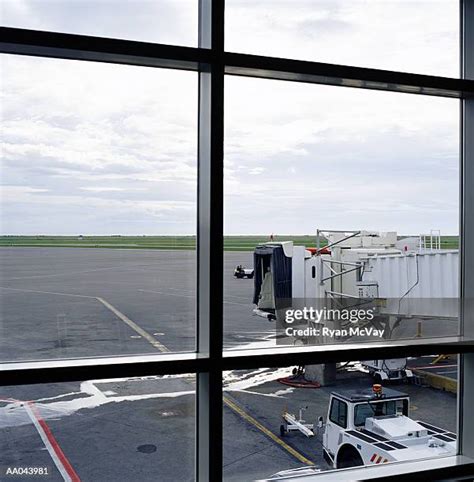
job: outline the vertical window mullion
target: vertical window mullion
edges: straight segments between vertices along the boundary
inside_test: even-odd
[[[220,0],[200,0],[199,9],[199,47],[211,49],[211,64],[201,66],[199,74],[199,91],[198,174],[198,244],[197,349],[199,353],[210,358],[209,371],[198,375],[197,383],[196,444],[196,478],[200,481],[222,480],[223,439],[222,398],[223,301],[223,137],[224,71],[223,62],[224,40],[224,2]]]
[[[474,244],[474,191],[472,187],[474,183],[474,99],[465,97],[462,101],[461,116],[461,191],[462,195],[461,232],[461,314],[461,335],[472,338],[474,334],[474,312],[473,308],[474,292],[474,252],[471,248]],[[462,455],[474,457],[474,419],[469,415],[474,404],[474,353],[460,355],[458,380],[459,394],[458,398],[459,450]],[[461,0],[461,76],[465,79],[474,80],[474,3],[470,0]]]

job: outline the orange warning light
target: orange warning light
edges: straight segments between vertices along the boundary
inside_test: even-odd
[[[381,396],[382,394],[382,385],[380,384],[374,384],[372,387],[372,389],[375,395],[377,396]]]

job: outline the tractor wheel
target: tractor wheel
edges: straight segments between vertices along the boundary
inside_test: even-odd
[[[349,445],[344,445],[339,451],[337,458],[337,468],[347,468],[361,466],[363,465],[363,461],[360,454],[353,446]]]

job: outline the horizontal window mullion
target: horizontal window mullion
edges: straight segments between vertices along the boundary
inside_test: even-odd
[[[340,86],[459,98],[474,96],[474,80],[441,77],[325,63],[225,52],[224,57],[225,70],[226,74],[261,78],[324,84]],[[53,32],[46,32],[4,27],[0,29],[2,40],[0,47],[0,52],[4,53],[95,61],[188,70],[203,70],[203,64],[212,64],[215,60],[213,51],[209,49],[160,44]]]
[[[470,474],[474,468],[474,462],[472,458],[461,456],[444,456],[434,459],[430,459],[428,464],[426,459],[408,461],[392,462],[388,464],[383,464],[353,468],[346,469],[342,472],[341,469],[336,470],[324,471],[317,475],[317,480],[322,482],[335,480],[334,476],[339,472],[339,480],[343,480],[342,473],[345,476],[345,480],[376,481],[410,482],[416,480],[439,480],[450,477],[450,480],[458,480],[453,477]]]
[[[474,341],[457,337],[426,340],[417,342],[403,341],[380,344],[345,344],[296,348],[281,347],[274,349],[226,351],[222,359],[216,358],[211,359],[203,355],[178,353],[164,355],[132,356],[70,360],[62,360],[4,363],[0,368],[0,386],[16,384],[49,383],[87,380],[93,378],[102,379],[152,375],[209,372],[212,364],[217,370],[227,370],[256,368],[264,366],[289,366],[297,364],[312,364],[369,359],[383,359],[393,357],[418,356],[440,353],[474,353]]]
[[[2,27],[0,31],[1,37],[0,52],[5,53],[67,59],[105,62],[196,71],[200,69],[202,65],[210,62],[212,53],[207,49],[161,44],[69,34],[53,32],[48,32]]]
[[[417,341],[410,340],[388,341],[381,343],[338,344],[321,346],[303,347],[281,347],[274,349],[252,350],[238,350],[225,352],[222,364],[224,370],[249,369],[264,367],[278,367],[309,364],[318,364],[358,360],[381,359],[429,355],[440,353],[450,354],[459,353],[469,353],[474,352],[474,343],[472,339],[464,339],[460,337],[451,337],[447,338],[434,338],[429,340]]]
[[[93,379],[106,379],[161,375],[205,372],[209,370],[210,363],[208,358],[191,354],[176,353],[168,355],[130,356],[107,358],[96,358],[73,360],[55,360],[39,362],[27,362],[5,363],[0,366],[0,386],[81,381]]]
[[[474,95],[474,81],[469,80],[425,75],[359,67],[261,56],[225,52],[226,74],[261,78],[350,87],[438,96],[460,98]]]

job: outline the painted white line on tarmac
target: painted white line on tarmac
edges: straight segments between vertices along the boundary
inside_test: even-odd
[[[180,289],[175,288],[167,287],[168,290],[176,291],[180,291],[190,293],[196,293],[196,290],[192,290]],[[224,298],[233,298],[243,300],[247,300],[248,298],[243,296],[239,296],[226,294],[225,293]],[[247,303],[250,304],[252,303]]]
[[[76,297],[97,300],[108,309],[111,311],[120,319],[136,332],[144,338],[153,346],[162,352],[170,352],[170,350],[150,334],[143,329],[112,305],[104,299],[100,297],[56,292],[10,288],[0,287],[0,289],[42,294],[49,294],[54,295]]]
[[[14,288],[4,287],[0,287],[0,289],[7,290],[23,292],[32,293],[45,294],[49,294],[63,296],[67,296],[92,299],[97,299],[96,297],[92,296],[83,295],[67,293],[57,292],[44,291],[38,290],[24,289]]]
[[[65,417],[72,415],[84,409],[94,409],[101,406],[113,403],[130,402],[152,399],[169,398],[173,398],[191,395],[195,395],[195,389],[171,391],[165,392],[135,395],[113,396],[108,396],[98,388],[95,384],[112,382],[116,380],[107,380],[99,381],[95,380],[81,383],[81,392],[90,396],[76,398],[69,400],[59,400],[48,403],[43,403],[42,406],[44,413],[43,420],[61,420]],[[30,417],[19,418],[14,416],[15,411],[22,411],[26,402],[5,399],[4,402],[9,402],[8,405],[0,407],[0,419],[2,422],[2,428],[15,427],[23,426],[30,423]],[[115,379],[121,382],[126,382],[128,378]],[[132,377],[130,380],[137,379]]]
[[[104,299],[100,297],[96,297],[96,299],[112,312],[120,319],[136,332],[148,341],[152,346],[156,348],[162,352],[170,352],[170,350],[150,334],[143,329],[112,305]]]
[[[53,435],[35,407],[32,402],[25,402],[23,406],[35,427],[58,470],[63,478],[67,482],[80,482],[79,478],[70,464]]]
[[[172,293],[162,291],[150,290],[143,289],[139,289],[136,291],[143,292],[152,293],[165,295],[169,296],[182,297],[194,299],[197,298],[194,296],[182,294]]]
[[[7,278],[3,280],[6,281],[28,279],[47,278],[73,275],[82,274],[93,273],[101,271],[107,271],[122,268],[122,266],[112,266],[114,267],[101,268],[79,271],[74,272],[74,271],[67,272],[63,273],[59,273],[43,275],[36,275],[17,277]]]
[[[138,289],[139,292],[143,292],[159,294],[167,296],[183,297],[188,298],[194,299],[197,297],[185,294],[171,293],[163,291],[152,290]],[[228,304],[239,305],[249,307],[251,303],[240,303],[228,301],[223,301],[224,304]]]

